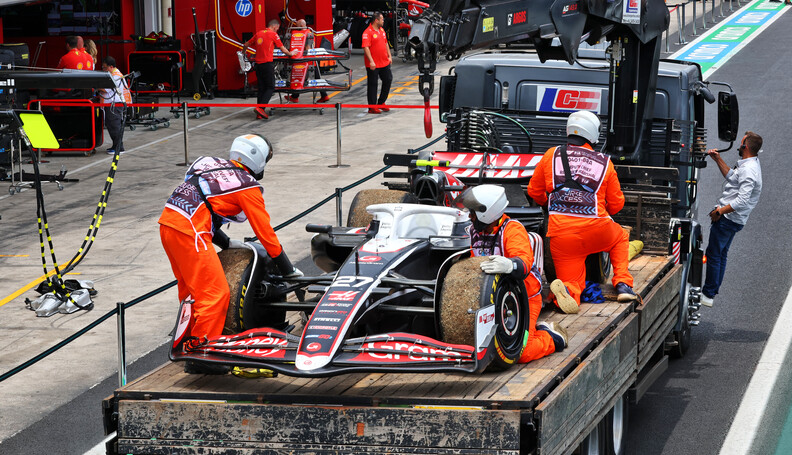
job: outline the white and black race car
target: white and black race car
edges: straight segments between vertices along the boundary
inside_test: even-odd
[[[367,212],[374,217],[366,229],[309,225],[306,230],[317,233],[312,242],[313,261],[327,273],[317,276],[286,280],[279,276],[263,248],[257,243],[247,243],[250,249],[226,250],[220,253],[232,292],[224,335],[200,340],[189,337],[190,303],[183,301],[170,355],[172,360],[269,369],[288,375],[313,377],[355,372],[393,371],[408,372],[481,372],[488,368],[504,369],[517,362],[523,349],[525,332],[528,323],[527,298],[523,282],[504,275],[485,275],[478,266],[484,258],[470,257],[470,241],[465,229],[469,221],[466,213],[454,208],[406,203],[386,203],[367,206]],[[286,311],[304,311],[308,318],[300,332],[286,321]]]

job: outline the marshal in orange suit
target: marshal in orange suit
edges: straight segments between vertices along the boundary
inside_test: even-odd
[[[549,286],[560,309],[566,313],[578,313],[580,296],[585,287],[585,260],[588,255],[605,251],[609,253],[614,272],[613,281],[620,301],[630,301],[638,298],[632,289],[633,279],[628,270],[628,235],[610,216],[620,211],[624,205],[624,197],[613,165],[608,155],[594,151],[593,146],[598,142],[600,122],[596,114],[588,111],[578,111],[569,116],[567,124],[568,143],[548,150],[537,165],[528,187],[528,194],[538,205],[547,206],[549,214],[547,236],[550,241],[550,250],[557,277]]]

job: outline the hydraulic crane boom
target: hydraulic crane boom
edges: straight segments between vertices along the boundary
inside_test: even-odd
[[[419,87],[427,102],[433,90],[433,76],[439,54],[450,60],[456,59],[467,50],[485,48],[500,44],[526,43],[532,45],[543,62],[549,59],[564,60],[572,64],[577,60],[578,48],[582,41],[592,44],[606,38],[611,44],[608,50],[610,69],[607,151],[626,160],[635,161],[639,159],[640,145],[645,132],[649,127],[653,111],[662,32],[668,28],[669,14],[663,0],[438,0],[413,26],[409,42],[416,48],[419,70],[421,74]],[[554,37],[559,39],[560,46],[552,46]]]

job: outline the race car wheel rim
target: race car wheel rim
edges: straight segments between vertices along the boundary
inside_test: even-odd
[[[515,282],[507,277],[499,276],[494,284],[494,302],[496,302],[496,322],[497,328],[495,336],[496,348],[498,360],[496,362],[497,366],[506,367],[518,361],[523,350],[525,325],[521,302],[523,297],[523,290],[520,283]]]
[[[501,314],[501,325],[504,332],[508,337],[513,337],[519,328],[520,308],[519,301],[516,295],[512,291],[508,291],[501,300],[500,310]]]

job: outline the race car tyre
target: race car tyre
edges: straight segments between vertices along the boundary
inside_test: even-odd
[[[250,281],[250,276],[253,271],[253,252],[248,249],[225,249],[218,253],[229,286],[230,294],[229,304],[224,325],[223,334],[236,334],[257,327],[268,327],[279,328],[285,322],[285,310],[269,310],[263,309],[258,305],[251,304],[255,297],[261,290],[261,280],[254,280],[249,289],[246,284]]]
[[[441,339],[448,343],[475,346],[476,311],[494,302],[496,331],[494,340],[495,348],[495,355],[489,369],[505,369],[516,363],[519,359],[524,347],[527,301],[523,284],[506,275],[487,275],[481,271],[480,265],[487,257],[474,257],[461,260],[452,266],[444,278],[439,303],[439,327]]]
[[[591,281],[600,284],[606,283],[611,271],[611,263],[608,253],[603,252],[588,255],[585,260],[586,274],[586,281]],[[548,284],[557,278],[551,253],[550,246],[550,242],[548,238],[544,236],[544,274]]]
[[[611,264],[609,254],[604,252],[589,255],[586,259],[585,263],[586,265],[586,280],[600,284],[606,283],[611,270]]]
[[[348,215],[347,226],[352,227],[362,227],[367,226],[374,217],[365,210],[370,205],[385,203],[413,203],[417,202],[416,198],[411,194],[404,191],[380,189],[368,189],[360,191],[356,194],[350,206]]]

